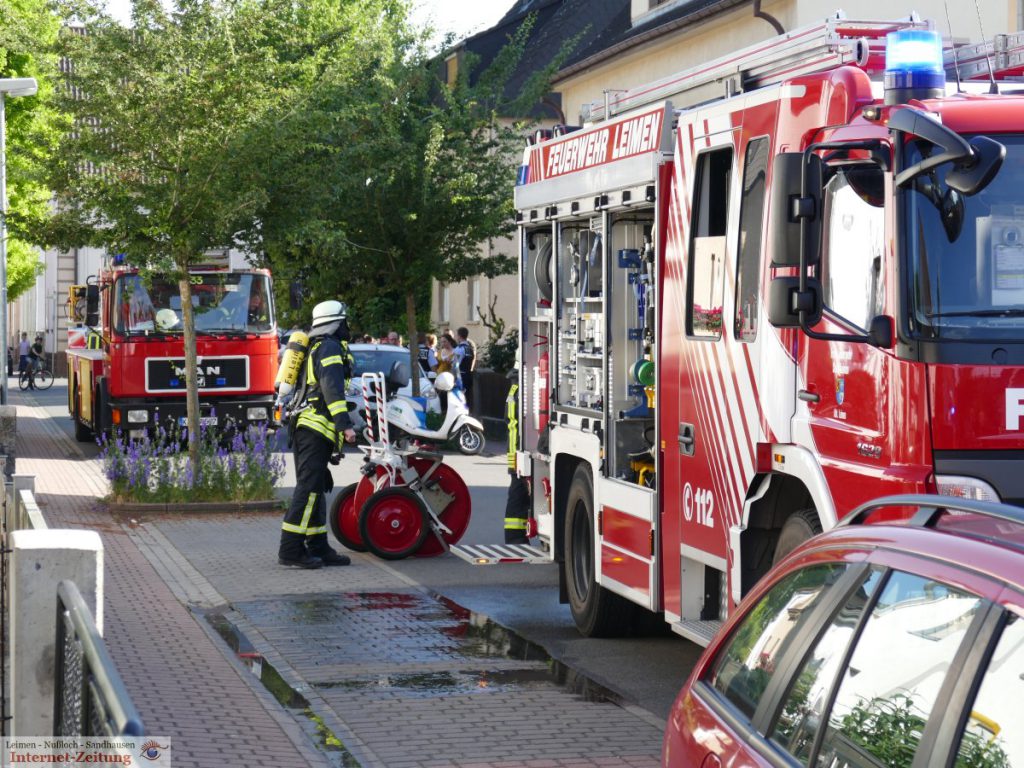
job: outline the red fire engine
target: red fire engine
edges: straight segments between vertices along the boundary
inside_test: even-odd
[[[661,613],[677,633],[702,643],[773,561],[865,500],[892,493],[933,492],[1019,503],[1024,495],[1024,96],[997,93],[1005,76],[1020,74],[1024,35],[1002,35],[995,46],[962,47],[955,61],[928,22],[863,22],[837,17],[592,105],[586,126],[538,136],[527,148],[516,191],[521,251],[520,475],[531,480],[535,547],[459,546],[456,553],[473,562],[559,562],[563,595],[584,635],[609,635],[627,629],[639,608]]]
[[[186,412],[182,310],[178,281],[158,275],[144,278],[119,255],[109,258],[94,281],[71,289],[72,313],[90,329],[86,346],[67,349],[69,374],[68,403],[79,441],[89,441],[97,435],[118,430],[130,436],[141,436],[148,427],[173,423],[184,425]],[[267,270],[247,268],[227,253],[215,253],[189,272],[196,329],[201,423],[224,427],[266,422],[272,415],[278,346],[270,275]]]

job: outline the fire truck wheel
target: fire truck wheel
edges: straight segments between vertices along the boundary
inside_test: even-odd
[[[787,518],[781,530],[776,546],[773,558],[773,566],[778,563],[787,555],[803,543],[815,535],[823,531],[815,508],[810,508],[797,511]]]
[[[358,511],[355,507],[354,500],[356,493],[357,483],[352,483],[341,490],[334,498],[328,511],[328,519],[331,530],[334,536],[342,545],[351,550],[363,553],[367,549],[359,537],[358,528]]]
[[[595,567],[595,521],[593,507],[593,486],[589,470],[584,464],[577,469],[569,492],[564,532],[565,552],[564,568],[570,608],[579,632],[586,637],[612,637],[624,635],[629,629],[634,605],[624,598],[611,592],[596,582]]]
[[[72,415],[75,429],[75,437],[78,442],[92,442],[94,438],[93,431],[81,422],[80,408],[77,396],[77,384],[71,390],[71,398],[74,403]]]
[[[428,533],[427,512],[422,500],[413,491],[401,486],[393,486],[377,492],[368,499],[362,509],[359,520],[360,533],[364,543],[372,553],[385,560],[400,560],[416,552],[422,544]]]

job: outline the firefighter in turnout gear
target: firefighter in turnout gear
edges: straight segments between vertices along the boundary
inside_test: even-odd
[[[349,337],[346,305],[338,301],[328,301],[315,305],[313,312],[308,351],[296,396],[297,405],[290,418],[296,473],[296,488],[283,522],[279,551],[279,564],[309,569],[350,564],[349,558],[334,551],[328,544],[324,493],[334,487],[328,464],[337,462],[344,442],[355,443],[356,435],[348,413],[345,394],[352,361],[347,344]]]
[[[518,382],[513,381],[506,402],[508,437],[508,449],[507,458],[510,483],[508,490],[504,523],[504,539],[506,544],[528,544],[528,518],[530,503],[530,493],[527,481],[517,474],[516,455],[519,437],[518,426]],[[519,373],[514,369],[510,376]]]

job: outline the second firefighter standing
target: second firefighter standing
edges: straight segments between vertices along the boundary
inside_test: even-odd
[[[352,361],[348,348],[349,334],[346,305],[339,301],[328,301],[315,305],[313,312],[308,351],[295,395],[296,406],[291,409],[289,423],[296,470],[296,487],[283,521],[279,550],[279,564],[308,569],[349,564],[350,559],[329,547],[327,535],[325,494],[334,486],[328,466],[341,453],[344,442],[355,443],[356,434],[347,411],[346,392]]]

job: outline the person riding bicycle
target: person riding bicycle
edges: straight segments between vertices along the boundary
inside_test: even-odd
[[[36,373],[42,370],[44,355],[43,338],[42,334],[37,334],[34,342],[30,348],[29,353],[28,386],[29,389],[35,389],[34,378]]]

